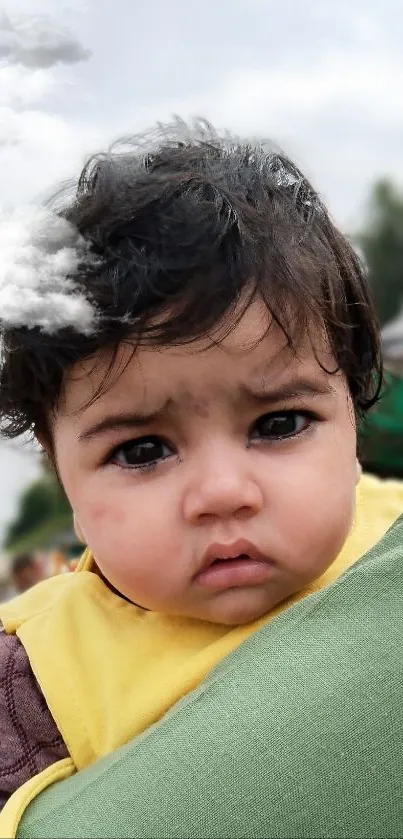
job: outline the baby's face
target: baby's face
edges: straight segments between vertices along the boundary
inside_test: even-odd
[[[101,397],[88,407],[82,408],[103,378],[110,359],[74,367],[66,381],[65,396],[53,424],[54,447],[59,472],[80,529],[103,575],[126,597],[147,609],[175,615],[184,615],[230,625],[247,622],[262,615],[324,572],[341,550],[353,518],[356,477],[356,433],[351,402],[343,374],[329,375],[321,369],[308,342],[296,358],[286,349],[284,335],[274,326],[256,346],[268,323],[262,306],[256,301],[232,333],[215,347],[202,343],[166,349],[140,349],[127,364],[131,350],[122,348],[119,360],[123,371]],[[332,369],[332,359],[322,350],[325,369]]]

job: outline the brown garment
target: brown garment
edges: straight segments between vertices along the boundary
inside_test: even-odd
[[[47,706],[46,702],[31,668],[24,648],[17,636],[7,635],[0,625],[0,810],[13,792],[29,779],[57,761],[68,756],[68,751]]]

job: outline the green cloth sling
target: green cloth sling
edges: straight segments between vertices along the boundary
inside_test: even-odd
[[[287,609],[245,642],[215,668],[201,686],[178,703],[159,723],[118,751],[71,778],[47,789],[28,808],[18,830],[18,837],[138,837],[148,839],[171,837],[231,838],[256,837],[384,837],[403,837],[403,516],[377,546],[332,585]]]

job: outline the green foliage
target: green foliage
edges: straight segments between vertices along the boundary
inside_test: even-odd
[[[359,429],[359,455],[364,468],[379,475],[403,479],[403,439],[402,428],[403,406],[403,379],[388,371],[385,375],[385,379],[382,391],[382,397],[366,416]]]
[[[46,470],[44,475],[29,485],[20,496],[19,507],[16,517],[10,524],[6,532],[4,543],[6,549],[16,549],[14,545],[24,543],[26,536],[29,543],[30,534],[45,525],[45,531],[52,529],[52,522],[66,522],[71,521],[71,509],[66,497],[55,475]]]
[[[16,554],[39,549],[56,549],[60,547],[59,542],[60,532],[64,533],[71,530],[71,544],[69,544],[69,551],[74,541],[74,537],[71,512],[59,517],[55,517],[39,524],[36,527],[22,535],[10,544],[7,550],[12,554]],[[62,549],[65,550],[65,544]],[[78,553],[81,552],[79,547]]]
[[[371,194],[367,226],[366,230],[357,237],[357,241],[362,251],[369,271],[369,275],[379,319],[382,325],[394,317],[400,309],[403,302],[403,196],[389,180],[384,179],[377,182],[374,186]]]

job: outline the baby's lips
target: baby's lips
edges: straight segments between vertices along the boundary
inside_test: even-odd
[[[220,543],[216,542],[211,544],[204,553],[199,573],[213,564],[216,560],[233,560],[242,557],[257,561],[267,561],[267,557],[259,550],[255,544],[248,540],[242,538],[226,543]]]

